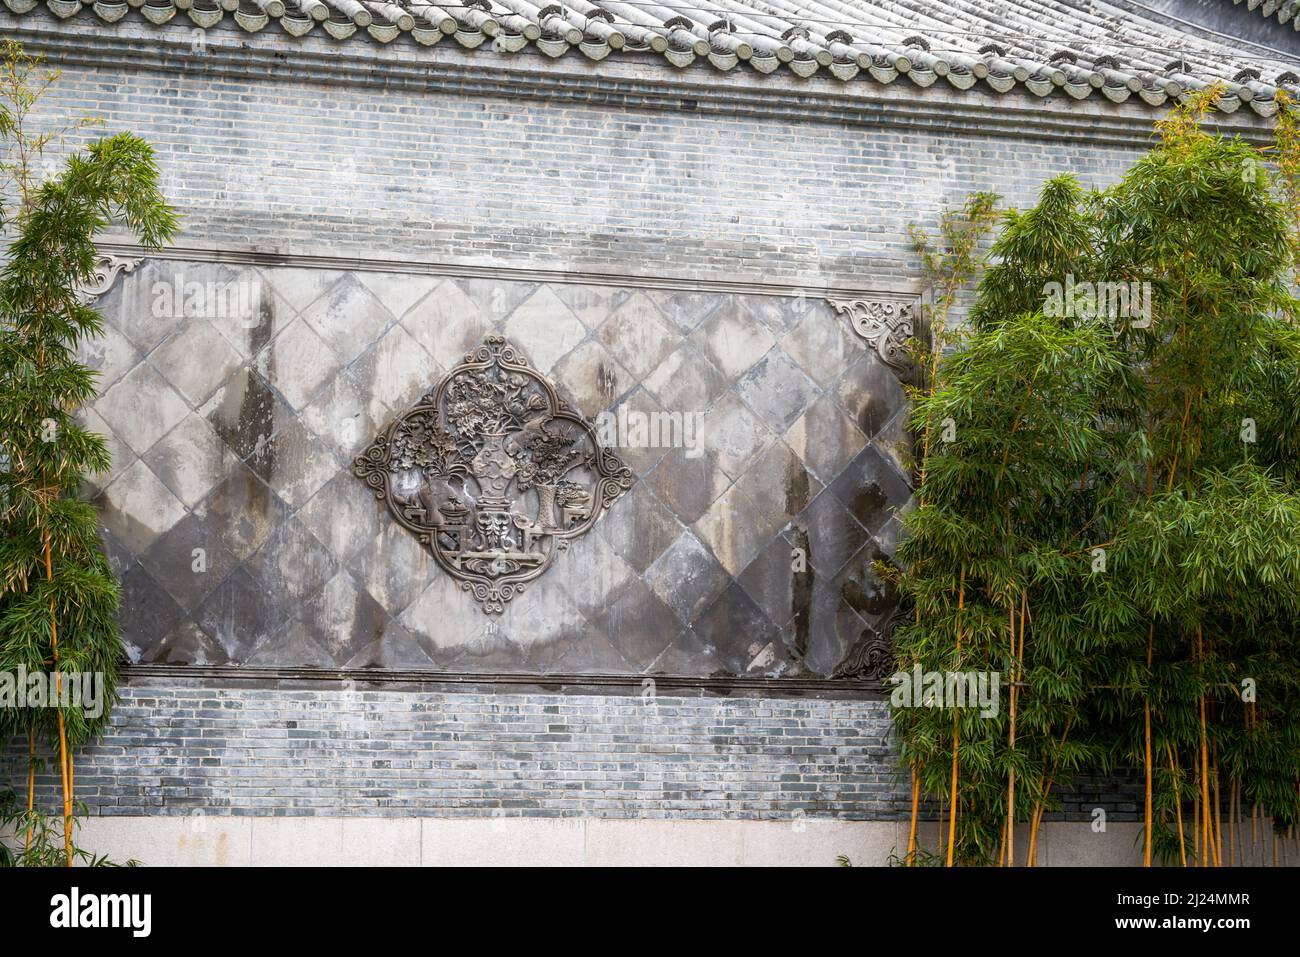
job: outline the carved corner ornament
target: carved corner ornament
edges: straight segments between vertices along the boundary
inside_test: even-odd
[[[595,429],[558,396],[553,386],[504,338],[491,335],[406,412],[396,418],[353,463],[353,471],[387,506],[397,522],[416,536],[443,571],[457,580],[487,614],[502,614],[506,603],[546,572],[556,555],[589,531],[604,510],[632,485],[633,475],[613,450],[600,445]]]
[[[83,304],[88,305],[92,304],[111,289],[121,274],[133,272],[142,261],[142,258],[130,258],[102,252],[97,258],[93,277],[79,287],[78,294]]]
[[[863,680],[885,685],[896,669],[892,647],[892,636],[897,627],[912,617],[912,612],[905,606],[899,606],[889,619],[883,631],[878,632],[868,626],[863,629],[858,639],[832,671],[832,678]]]
[[[910,369],[911,362],[906,343],[917,331],[917,304],[914,300],[882,299],[832,299],[828,300],[837,313],[848,319],[855,332],[871,346],[885,363],[896,370],[904,372]]]

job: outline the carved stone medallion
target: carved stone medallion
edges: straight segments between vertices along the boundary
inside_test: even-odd
[[[558,397],[552,385],[506,340],[492,335],[386,429],[353,463],[353,470],[389,508],[396,521],[416,535],[444,571],[459,581],[488,614],[501,614],[507,602],[546,572],[556,554],[589,530],[606,507],[631,486],[633,475],[613,451],[600,445],[594,428]]]

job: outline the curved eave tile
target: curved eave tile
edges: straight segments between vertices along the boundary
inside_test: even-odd
[[[216,25],[228,11],[244,32],[258,33],[274,19],[288,36],[303,37],[319,22],[328,36],[342,42],[361,32],[381,45],[397,42],[405,32],[417,46],[432,46],[450,34],[463,49],[476,49],[491,35],[496,50],[513,54],[531,44],[543,55],[557,59],[575,47],[589,60],[602,61],[614,53],[657,56],[681,70],[702,59],[721,72],[735,70],[743,60],[759,75],[771,74],[783,65],[789,73],[805,79],[823,70],[843,84],[862,76],[885,85],[905,76],[918,88],[932,87],[941,76],[955,90],[966,91],[981,83],[1000,95],[1020,90],[1044,98],[1058,89],[1077,101],[1096,96],[1119,104],[1131,99],[1156,108],[1207,85],[1214,78],[1185,76],[1186,64],[1172,64],[1161,72],[1156,65],[1102,56],[1060,50],[1040,60],[988,43],[977,54],[939,49],[945,41],[915,36],[899,45],[870,36],[871,26],[840,29],[812,16],[802,25],[793,0],[779,0],[754,7],[754,17],[737,16],[740,26],[704,15],[712,7],[693,10],[696,22],[682,16],[661,24],[640,6],[611,0],[609,11],[586,0],[575,0],[576,10],[559,6],[536,7],[521,0],[492,0],[490,8],[475,0],[464,0],[445,9],[421,0],[408,11],[401,0],[382,0],[366,5],[348,0],[296,0],[284,6],[264,0],[204,0],[201,8],[192,0],[94,0],[89,5],[101,23],[117,23],[135,6],[146,20],[161,27],[182,10],[194,24],[205,29]],[[1278,87],[1261,80],[1258,68],[1219,77],[1228,85],[1218,109],[1230,114],[1246,103],[1258,116],[1276,115]],[[1300,30],[1300,0],[1234,0],[1276,17]],[[61,21],[84,10],[87,0],[45,0],[45,7]],[[13,13],[21,15],[36,9],[41,0],[0,0]],[[836,0],[839,9],[859,5],[868,13],[873,0]],[[784,32],[762,22],[763,18],[795,25]],[[1000,8],[994,2],[989,14],[996,17]],[[1090,39],[1080,34],[1080,51]],[[1291,84],[1285,73],[1275,83]],[[730,7],[740,7],[745,0],[732,0]]]

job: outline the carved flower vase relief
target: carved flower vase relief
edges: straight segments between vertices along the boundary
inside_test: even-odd
[[[503,613],[506,603],[547,570],[557,553],[588,531],[600,515],[632,482],[632,474],[613,451],[600,445],[593,427],[558,397],[554,389],[507,341],[491,336],[382,433],[354,462],[353,469],[388,506],[395,519],[418,537],[444,571],[456,578],[489,615]]]

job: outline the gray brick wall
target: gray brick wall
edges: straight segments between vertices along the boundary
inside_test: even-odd
[[[185,236],[192,241],[387,251],[403,256],[613,269],[642,274],[737,275],[808,283],[827,276],[867,284],[918,279],[906,232],[908,222],[933,223],[942,204],[958,202],[972,189],[994,189],[1012,204],[1027,203],[1045,178],[1071,170],[1094,186],[1115,178],[1139,153],[1123,148],[786,121],[453,95],[93,69],[69,66],[44,106],[52,118],[85,111],[104,117],[110,130],[129,129],[155,144],[167,193],[182,213]]]
[[[883,702],[736,698],[417,692],[342,689],[306,690],[182,687],[163,682],[158,687],[127,686],[104,741],[78,756],[76,790],[93,815],[185,814],[395,816],[571,816],[781,819],[798,813],[849,819],[891,819],[903,811],[907,798],[887,766],[888,717]],[[16,783],[24,776],[24,757],[11,750],[1,779]],[[53,802],[58,782],[49,774],[39,781],[43,798]]]

